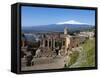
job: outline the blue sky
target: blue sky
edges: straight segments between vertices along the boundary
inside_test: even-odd
[[[71,9],[66,9],[52,8],[35,7],[22,6],[21,9],[22,9],[21,14],[22,27],[23,26],[36,26],[40,25],[55,24],[61,22],[63,22],[73,20],[78,22],[85,23],[90,25],[94,25],[95,23],[95,11],[93,10],[85,10]]]

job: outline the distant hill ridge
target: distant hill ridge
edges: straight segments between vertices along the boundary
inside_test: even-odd
[[[81,24],[52,24],[48,25],[42,25],[38,26],[26,27],[22,27],[22,31],[25,32],[63,32],[63,31],[65,27],[70,31],[84,30],[93,28],[94,26],[93,25]]]

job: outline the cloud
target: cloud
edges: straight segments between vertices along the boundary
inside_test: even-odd
[[[56,23],[57,24],[86,24],[88,23],[84,23],[73,20],[70,20],[68,21]]]

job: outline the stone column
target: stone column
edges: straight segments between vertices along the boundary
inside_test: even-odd
[[[40,43],[40,47],[42,47],[43,41],[41,38]]]
[[[51,48],[53,51],[53,45],[52,47],[53,42],[51,37],[50,42],[51,40]]]
[[[45,47],[45,40],[43,38],[43,47]]]
[[[68,51],[67,50],[68,46],[70,43],[70,38],[66,36],[65,39],[65,50],[66,54]]]
[[[62,42],[61,46],[62,44],[61,48],[63,45],[63,39],[61,39],[61,44]]]
[[[53,48],[55,51],[55,39],[53,39]]]
[[[49,47],[49,38],[47,44],[48,42],[47,46],[48,44],[48,49]]]
[[[65,37],[65,54],[67,51],[67,37]]]

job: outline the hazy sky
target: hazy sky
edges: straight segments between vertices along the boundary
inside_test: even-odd
[[[78,22],[85,23],[90,25],[94,25],[95,23],[95,11],[93,10],[85,10],[71,9],[66,9],[52,8],[35,7],[22,6],[21,9],[22,9],[21,12],[21,16],[22,26],[35,26],[40,25],[55,24],[61,22],[63,22],[73,20]]]

